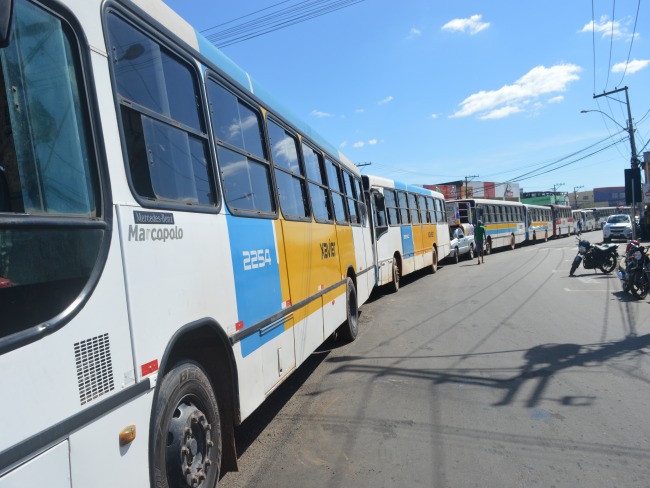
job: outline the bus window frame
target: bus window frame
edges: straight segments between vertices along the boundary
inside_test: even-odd
[[[113,204],[106,149],[99,110],[99,104],[90,47],[79,21],[64,5],[48,2],[47,5],[40,4],[36,5],[60,21],[63,30],[70,34],[71,53],[78,64],[77,81],[82,82],[78,85],[84,120],[87,124],[89,168],[93,171],[92,187],[94,192],[96,215],[91,218],[57,214],[49,215],[1,214],[0,219],[0,227],[7,229],[53,229],[76,228],[99,229],[105,233],[98,250],[95,264],[78,296],[63,311],[46,321],[6,336],[0,336],[0,356],[38,341],[65,327],[86,305],[93,293],[104,270],[110,250],[113,232]],[[9,44],[16,41],[12,38]]]
[[[172,200],[151,199],[141,196],[136,190],[129,164],[126,143],[124,122],[121,113],[123,107],[129,108],[154,120],[173,126],[172,119],[161,119],[160,115],[138,104],[122,103],[117,90],[118,85],[115,76],[115,70],[109,68],[109,76],[111,80],[113,97],[116,110],[116,117],[126,177],[132,196],[141,207],[146,208],[199,213],[219,213],[223,203],[222,189],[219,179],[217,169],[216,145],[211,129],[211,119],[208,108],[209,104],[207,93],[206,84],[210,74],[207,72],[205,78],[201,74],[196,59],[169,38],[161,33],[154,30],[151,25],[133,14],[111,3],[103,12],[102,21],[104,29],[106,45],[111,46],[107,19],[112,15],[117,17],[162,47],[189,67],[196,83],[196,100],[200,104],[200,114],[206,131],[203,135],[195,131],[189,132],[195,136],[202,136],[207,143],[206,166],[214,197],[213,205],[197,204],[190,205]],[[187,126],[183,125],[180,129],[186,131]]]

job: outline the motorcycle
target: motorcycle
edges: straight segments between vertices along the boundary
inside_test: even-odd
[[[623,291],[628,292],[638,299],[644,299],[650,290],[650,259],[648,256],[647,249],[640,245],[639,241],[632,240],[627,244],[624,262],[626,268],[619,267],[617,274],[621,280]]]
[[[569,276],[573,276],[582,261],[584,269],[599,269],[606,274],[611,273],[616,267],[618,260],[618,244],[596,244],[592,245],[589,241],[580,239],[580,234],[576,238],[578,242],[578,252],[573,261],[570,271]]]

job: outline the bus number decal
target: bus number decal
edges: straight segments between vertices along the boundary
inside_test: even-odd
[[[322,255],[322,259],[326,259],[331,258],[336,256],[336,244],[335,242],[327,241],[329,242],[322,243],[321,242],[320,247]]]
[[[243,251],[242,254],[244,258],[243,260],[244,270],[249,270],[253,269],[262,268],[266,266],[272,264],[271,257],[269,249],[261,249],[259,250]]]

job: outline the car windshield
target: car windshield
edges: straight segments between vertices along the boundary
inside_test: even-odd
[[[609,217],[607,223],[611,224],[624,223],[630,223],[630,217],[627,215],[614,215]]]

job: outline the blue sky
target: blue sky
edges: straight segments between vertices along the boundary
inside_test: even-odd
[[[525,191],[545,191],[562,182],[561,191],[623,185],[623,170],[630,166],[630,142],[620,130],[627,125],[626,104],[604,97],[593,100],[593,95],[628,85],[638,151],[650,140],[650,8],[636,0],[523,2],[514,0],[434,2],[430,0],[363,0],[338,11],[222,48],[224,52],[296,115],[304,120],[355,163],[373,163],[362,171],[417,184],[435,184],[476,175],[479,181],[517,181]],[[167,4],[201,31],[276,4],[282,0],[250,0],[243,2],[208,0],[166,0]],[[297,5],[300,0],[288,0],[263,13]],[[247,17],[205,33],[211,34],[253,18]],[[580,114],[581,110],[601,110],[617,122],[597,113]],[[624,102],[624,93],[612,96]]]

